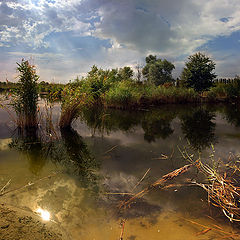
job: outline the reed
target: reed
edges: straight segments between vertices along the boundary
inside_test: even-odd
[[[17,68],[19,75],[18,87],[13,93],[11,104],[17,116],[17,126],[20,128],[37,128],[38,124],[37,113],[37,105],[38,101],[37,82],[39,77],[36,73],[35,66],[30,64],[29,61],[25,61],[24,58],[21,63],[17,63],[18,67]]]
[[[67,128],[71,127],[71,125],[72,121],[78,117],[83,106],[91,103],[91,96],[86,94],[87,93],[83,93],[79,87],[75,88],[70,87],[72,86],[68,86],[63,90],[62,97],[61,110],[61,114],[59,123],[59,127],[62,128]]]
[[[208,196],[208,202],[214,206],[220,208],[225,216],[232,222],[240,222],[240,172],[239,159],[235,156],[232,153],[229,157],[227,164],[219,160],[215,160],[213,154],[210,157],[213,163],[211,167],[209,164],[205,163],[200,159],[197,160],[198,164],[195,164],[199,171],[203,173],[207,177],[208,183],[194,183],[203,188],[207,192]],[[182,151],[182,155],[184,158],[192,163],[196,161],[193,159],[193,155],[188,154],[186,150]]]

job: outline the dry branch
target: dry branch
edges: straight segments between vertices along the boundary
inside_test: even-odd
[[[165,175],[161,178],[156,181],[152,184],[150,185],[146,188],[136,194],[128,200],[124,202],[120,205],[120,208],[130,206],[130,205],[135,199],[143,197],[143,196],[151,190],[157,187],[162,187],[164,183],[175,178],[176,177],[188,171],[194,164],[188,164]]]

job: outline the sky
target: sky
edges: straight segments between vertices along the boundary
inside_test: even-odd
[[[173,74],[175,78],[179,76],[189,55],[200,51],[211,57],[216,62],[216,72],[219,77],[233,77],[240,72],[240,0],[116,0],[0,0],[0,81],[7,79],[11,81],[17,81],[16,62],[21,62],[22,58],[31,60],[36,66],[41,81],[66,83],[78,76],[85,76],[93,64],[105,69],[127,66],[135,67],[137,64],[144,65],[145,57],[150,54],[156,55],[160,58],[165,58],[174,63],[176,68]]]

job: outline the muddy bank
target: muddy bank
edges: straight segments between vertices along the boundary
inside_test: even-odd
[[[49,224],[45,222],[45,223],[32,214],[27,214],[23,211],[8,206],[8,207],[3,204],[0,204],[0,240],[44,240],[63,240],[64,238],[63,234],[53,226],[49,226]]]

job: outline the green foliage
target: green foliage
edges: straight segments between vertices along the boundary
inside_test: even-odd
[[[166,87],[162,85],[157,87],[151,84],[146,83],[140,85],[137,83],[129,81],[124,81],[114,85],[114,87],[110,88],[106,93],[103,100],[105,105],[115,107],[125,108],[138,107],[146,105],[157,105],[163,103],[178,103],[191,102],[195,102],[199,100],[199,96],[193,89],[181,88],[177,88],[174,86],[170,86]]]
[[[120,68],[118,72],[118,76],[120,79],[121,80],[127,80],[132,78],[133,76],[133,70],[129,67],[123,67],[125,68]]]
[[[217,85],[213,87],[207,92],[207,96],[209,99],[216,100],[223,98],[231,100],[235,100],[235,99],[239,98],[240,94],[240,81],[239,77],[236,77],[232,82],[227,84],[221,83],[215,84]]]
[[[157,57],[152,55],[148,55],[150,56],[146,57],[146,66],[142,69],[143,76],[147,78],[148,82],[155,84],[157,86],[161,84],[163,84],[167,82],[173,82],[172,73],[172,72],[175,67],[173,64],[165,59],[164,60],[160,59],[157,59]]]
[[[83,92],[82,91],[81,87],[78,87],[74,88],[70,85],[69,85],[64,88],[64,89],[62,93],[61,112],[61,114],[59,124],[60,128],[70,128],[71,126],[72,121],[78,117],[79,115],[80,111],[84,105],[89,104],[90,104],[92,100],[91,97],[93,96],[87,94]]]
[[[116,84],[122,81],[132,81],[133,71],[130,67],[126,67],[118,69],[107,70],[99,69],[94,65],[91,70],[91,71],[88,72],[87,76],[83,78],[80,81],[78,78],[71,83],[71,88],[79,87],[81,88],[81,92],[92,96],[95,101],[100,103],[101,102],[101,98],[105,93],[107,91],[111,88]]]
[[[7,91],[11,91],[12,89],[16,89],[18,85],[17,83],[10,82],[6,80],[6,82],[0,82],[0,92]]]
[[[114,87],[110,88],[108,92],[106,93],[105,97],[104,101],[105,99],[106,104],[116,105],[122,105],[131,104],[131,103],[133,100],[133,89],[130,85],[129,82],[123,81],[125,82],[121,82],[118,84],[114,85]]]
[[[215,86],[210,88],[208,92],[206,94],[209,99],[214,100],[221,98],[225,98],[226,96],[226,85],[221,83],[219,84],[218,84]]]
[[[43,81],[41,81],[38,85],[38,91],[41,97],[43,98],[47,98],[49,99],[53,97],[51,96],[55,96],[55,100],[59,100],[61,97],[61,93],[63,90],[65,86],[64,84],[50,83]]]
[[[15,90],[13,98],[11,104],[13,107],[15,111],[18,118],[18,126],[21,127],[36,127],[37,125],[37,104],[38,100],[37,83],[39,77],[36,73],[36,68],[32,65],[30,65],[28,61],[22,60],[21,64],[17,63],[18,66],[17,69],[19,71],[19,75],[18,88]]]
[[[210,58],[203,54],[199,52],[191,56],[189,56],[188,61],[181,75],[181,79],[182,81],[185,86],[194,88],[196,91],[201,92],[208,89],[212,86],[212,82],[215,77],[216,77],[215,73],[212,72],[215,68],[215,64]]]

